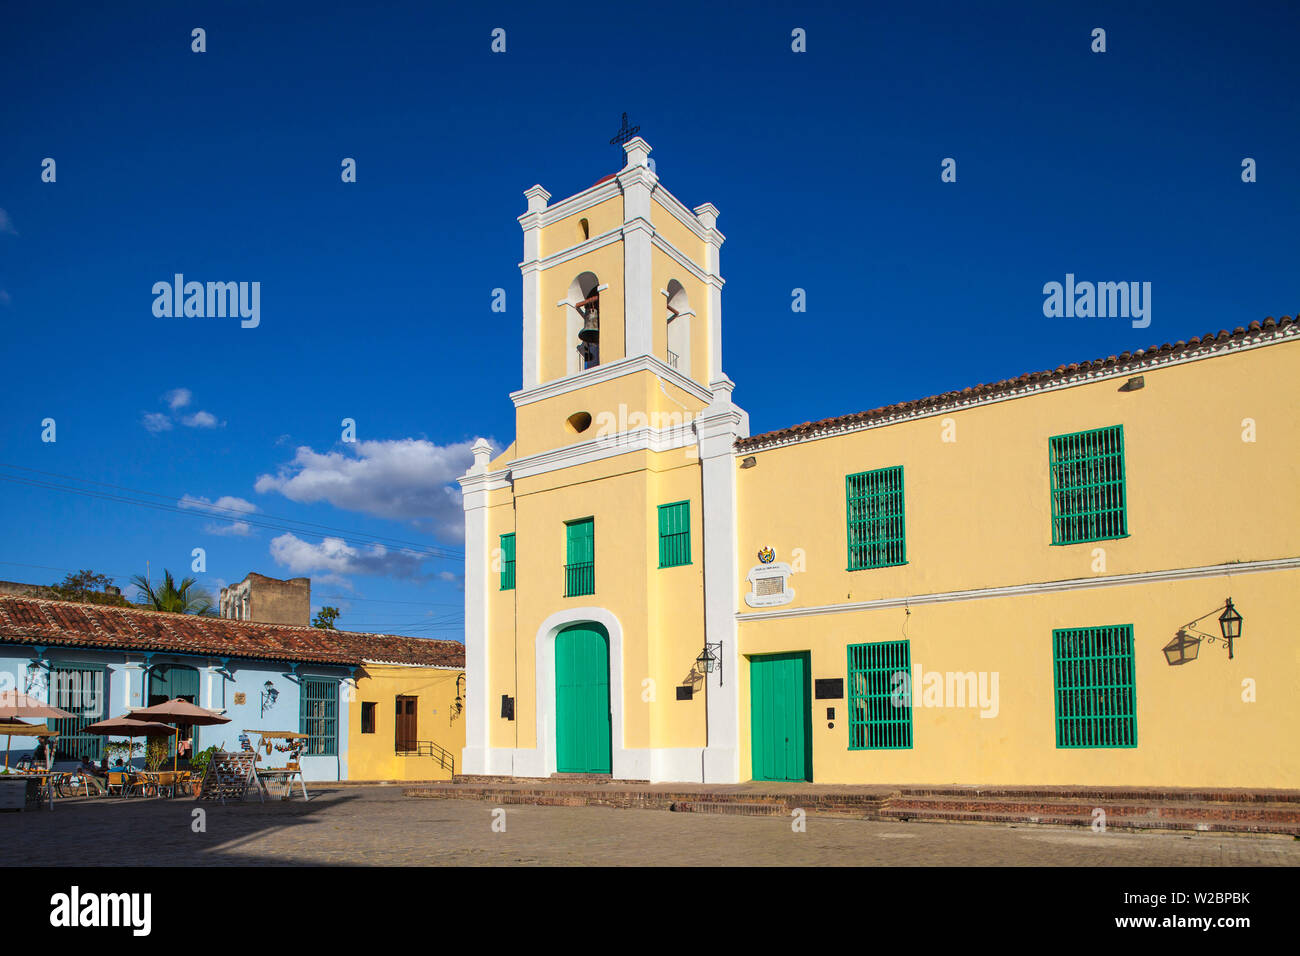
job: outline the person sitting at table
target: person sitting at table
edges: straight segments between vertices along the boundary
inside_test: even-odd
[[[83,755],[80,766],[77,771],[79,776],[86,781],[87,785],[95,790],[98,795],[106,792],[106,778],[101,778],[89,757]]]

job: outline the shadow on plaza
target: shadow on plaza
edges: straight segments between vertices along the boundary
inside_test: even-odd
[[[325,826],[323,816],[362,798],[357,792],[322,789],[313,793],[310,800],[251,799],[223,804],[191,798],[78,798],[55,800],[54,809],[0,813],[0,842],[7,866],[89,866],[93,867],[318,865],[322,860],[311,851],[315,842],[307,832],[314,826]],[[289,832],[289,846],[304,848],[301,857],[291,849],[271,856],[249,850],[272,831]],[[346,822],[364,822],[364,814],[347,818]],[[346,866],[347,859],[330,862]]]

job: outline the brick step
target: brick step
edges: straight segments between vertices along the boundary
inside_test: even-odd
[[[1100,807],[1105,811],[1108,821],[1124,818],[1173,818],[1206,820],[1222,822],[1231,821],[1300,824],[1300,804],[1260,804],[1192,802],[1155,803],[1151,802],[1120,803],[1107,799],[1084,801],[1068,798],[1027,800],[1003,797],[973,797],[965,795],[960,797],[897,797],[886,802],[885,808],[891,810],[918,810],[987,812],[1019,815],[1023,817],[1048,814],[1091,817],[1094,809]]]
[[[669,809],[675,812],[720,814],[752,816],[783,816],[788,814],[787,808],[779,802],[755,802],[733,801],[680,801],[672,803]]]
[[[584,805],[655,809],[670,809],[677,803],[739,804],[770,807],[774,813],[786,813],[795,808],[820,813],[840,813],[871,817],[886,799],[880,795],[846,794],[724,792],[657,790],[622,788],[579,789],[536,786],[488,786],[468,784],[436,784],[405,789],[404,796],[435,799],[473,799],[519,804],[579,806]]]
[[[951,823],[1037,825],[1082,828],[1091,828],[1092,820],[1091,815],[1045,813],[1037,814],[1004,813],[988,811],[965,811],[926,809],[900,809],[885,807],[878,812],[881,820],[918,823],[930,822]],[[1300,823],[1277,823],[1169,817],[1150,818],[1146,817],[1114,818],[1107,816],[1107,829],[1139,831],[1163,830],[1224,833],[1239,833],[1288,836],[1300,838]]]
[[[902,786],[897,789],[902,796],[946,796],[976,798],[1065,799],[1126,802],[1143,801],[1161,804],[1175,802],[1247,804],[1251,803],[1292,804],[1300,806],[1300,790],[1240,790],[1207,788],[1179,789],[1105,787],[988,787],[950,786]]]

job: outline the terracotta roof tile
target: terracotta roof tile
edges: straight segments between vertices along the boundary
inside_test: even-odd
[[[735,451],[740,453],[772,445],[805,439],[849,428],[854,425],[923,410],[948,403],[963,397],[997,395],[1013,391],[1023,386],[1096,369],[1118,370],[1127,365],[1136,365],[1145,357],[1155,354],[1170,354],[1183,351],[1190,347],[1253,337],[1258,334],[1294,325],[1300,321],[1299,312],[1296,317],[1284,316],[1276,320],[1271,316],[1260,322],[1251,322],[1249,329],[1238,327],[1230,333],[1225,330],[1184,341],[1125,352],[1107,358],[1061,365],[1052,370],[1026,373],[1015,378],[970,387],[865,411],[800,424],[752,436],[736,442]]]
[[[0,597],[0,644],[64,646],[131,651],[158,651],[250,659],[334,664],[355,666],[366,660],[431,666],[464,667],[464,646],[460,642],[358,632],[332,631],[303,626],[269,624],[4,595]]]

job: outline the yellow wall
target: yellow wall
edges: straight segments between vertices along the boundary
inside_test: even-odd
[[[1094,576],[1095,549],[1103,549],[1108,574],[1300,555],[1300,495],[1269,492],[1300,485],[1300,419],[1294,414],[1300,394],[1300,342],[1293,342],[1146,372],[1144,389],[1125,393],[1114,379],[755,453],[756,467],[738,471],[741,557],[751,565],[760,546],[773,546],[785,562],[797,547],[806,555],[806,572],[794,575],[795,607]],[[1120,424],[1124,426],[1129,538],[1062,546],[1052,546],[1047,442],[1053,435]],[[847,572],[845,475],[899,464],[904,467],[907,565]],[[1255,419],[1258,441],[1242,442],[1242,420]],[[956,442],[942,441],[945,418],[955,424]],[[740,608],[747,585],[738,580]]]
[[[489,700],[498,701],[503,694],[516,697],[516,720],[501,719],[499,706],[491,708],[491,747],[536,747],[534,676],[537,632],[547,617],[567,607],[598,605],[614,613],[624,626],[624,747],[702,746],[704,734],[703,699],[677,702],[674,687],[685,679],[700,649],[698,636],[703,607],[699,462],[692,449],[667,452],[636,452],[515,482],[513,503],[503,498],[489,510],[489,543],[495,548],[499,533],[516,532],[516,589],[501,592],[496,572],[489,579],[489,628],[493,645],[489,658]],[[564,597],[565,520],[595,517],[596,595]],[[659,570],[657,505],[691,500],[693,564]],[[643,700],[646,678],[654,680],[654,700]]]
[[[396,732],[396,699],[399,695],[417,697],[417,740],[432,740],[455,756],[455,772],[460,773],[461,753],[465,744],[465,715],[457,712],[458,680],[464,670],[384,664],[365,664],[357,681],[355,701],[349,707],[349,778],[355,780],[427,780],[450,779],[453,772],[431,757],[401,757],[395,754]],[[366,735],[361,732],[363,702],[376,702],[375,733]],[[465,690],[462,680],[458,690]]]
[[[1300,556],[1300,481],[1300,427],[1294,414],[1300,379],[1300,343],[1292,343],[1146,372],[1144,389],[1122,394],[1112,380],[753,454],[757,466],[738,472],[742,571],[753,565],[760,546],[774,546],[780,560],[807,564],[790,577],[794,608]],[[910,611],[886,609],[741,623],[740,649],[747,654],[810,650],[814,677],[846,677],[846,644],[910,639],[912,660],[928,670],[999,672],[1002,710],[997,718],[980,718],[975,710],[915,709],[913,750],[848,752],[847,701],[813,701],[814,777],[822,782],[1116,784],[1300,786],[1300,749],[1290,728],[1300,725],[1300,652],[1289,636],[1300,607],[1300,577],[1291,570],[915,606]],[[1136,749],[1057,750],[1053,722],[1051,629],[1115,624],[1135,625],[1139,745]],[[1129,538],[1062,546],[1051,545],[1048,440],[1052,435],[1117,424],[1124,426]],[[904,566],[847,572],[845,474],[894,465],[904,466],[907,562]],[[1160,651],[1181,626],[1232,596],[1246,618],[1246,640],[1231,663],[1221,647],[1202,646],[1198,662],[1170,668]],[[743,773],[750,773],[748,667],[742,692]],[[1259,681],[1258,703],[1242,703],[1242,679]],[[944,418],[955,423],[957,442],[943,443]],[[1245,418],[1255,421],[1256,442],[1242,442]],[[741,620],[764,609],[748,609],[739,580]],[[827,727],[825,707],[838,709],[834,730]],[[1202,626],[1217,634],[1213,616]]]
[[[813,779],[825,783],[943,784],[1140,785],[1246,787],[1300,787],[1300,747],[1293,732],[1300,723],[1300,650],[1293,638],[1300,570],[986,600],[896,608],[743,624],[740,645],[745,655],[810,650],[812,679],[847,677],[847,644],[909,639],[912,665],[914,746],[905,750],[849,750],[848,700],[811,700]],[[1056,747],[1052,628],[1133,624],[1137,744],[1134,748],[1060,749]],[[1243,632],[1230,662],[1223,643],[1201,645],[1197,661],[1170,667],[1162,651],[1181,625],[1223,603],[1230,595],[1243,616]],[[925,707],[917,666],[924,672],[983,672],[997,675],[997,716],[980,717],[980,707]],[[751,774],[749,664],[741,666],[742,777]],[[1255,681],[1256,702],[1243,702],[1243,681]],[[1211,616],[1202,628],[1218,635],[1218,622]],[[835,707],[834,728],[826,718],[826,707]]]

